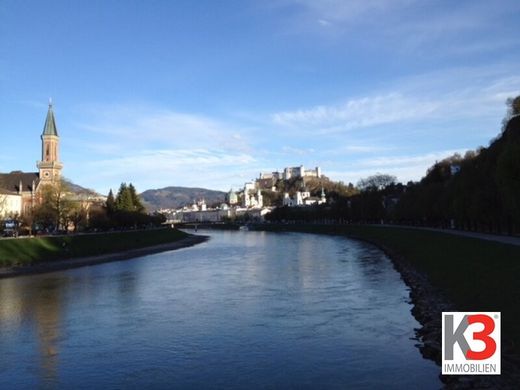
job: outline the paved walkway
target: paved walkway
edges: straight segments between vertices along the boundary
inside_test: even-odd
[[[397,227],[410,229],[423,230],[433,231],[462,236],[473,238],[498,242],[508,244],[520,246],[520,237],[482,233],[449,229],[443,229],[424,227],[420,227],[401,225],[388,225],[384,224],[382,225],[373,225],[371,226],[390,227]]]

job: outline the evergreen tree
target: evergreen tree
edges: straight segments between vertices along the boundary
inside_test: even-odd
[[[112,189],[110,189],[106,202],[106,209],[108,214],[112,214],[115,211],[116,207],[116,202],[113,193]]]
[[[125,183],[121,183],[118,193],[115,200],[116,210],[121,211],[133,211],[133,206],[132,197],[128,187]]]
[[[133,211],[136,211],[140,213],[144,212],[145,209],[142,203],[140,198],[137,194],[135,187],[130,183],[128,187],[128,191],[129,191],[132,203],[133,208]]]

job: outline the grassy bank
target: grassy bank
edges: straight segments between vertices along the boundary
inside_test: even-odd
[[[186,233],[171,229],[157,229],[151,230],[103,233],[97,234],[62,236],[56,236],[0,240],[0,267],[20,266],[65,259],[107,254],[174,242],[186,237]]]
[[[388,249],[392,253],[400,256],[414,267],[427,275],[433,285],[441,290],[456,306],[461,311],[502,311],[502,339],[510,345],[515,345],[516,354],[520,352],[520,328],[518,324],[520,317],[520,246],[511,245],[460,236],[439,232],[392,227],[358,226],[287,225],[285,226],[270,226],[265,230],[285,230],[321,233],[335,233],[370,241]]]

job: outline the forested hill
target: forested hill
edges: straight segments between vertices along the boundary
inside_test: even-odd
[[[430,168],[426,176],[420,182],[408,187],[406,192],[401,196],[398,204],[391,217],[397,220],[415,223],[419,222],[435,226],[445,226],[454,223],[456,227],[474,230],[497,232],[518,232],[520,228],[520,116],[511,118],[503,132],[486,148],[481,148],[474,152],[468,152],[464,157],[454,156],[439,162]],[[457,174],[450,170],[454,166],[459,166],[460,170]]]
[[[435,223],[448,219],[454,219],[459,225],[478,230],[511,230],[512,226],[520,227],[520,117],[516,116],[509,121],[503,133],[492,142],[489,147],[481,149],[473,153],[469,153],[458,161],[454,158],[439,162],[432,167],[424,179],[402,197],[398,210],[401,217],[412,218],[423,217]],[[450,166],[455,164],[460,165],[460,172],[450,175]]]
[[[392,183],[382,187],[369,187],[352,196],[338,199],[334,204],[321,207],[297,210],[279,209],[269,215],[271,220],[310,220],[318,218],[339,219],[357,222],[378,222],[382,220],[393,223],[438,227],[452,227],[486,232],[520,234],[520,118],[518,114],[509,120],[502,133],[485,148],[469,151],[463,156],[455,155],[434,164],[420,182],[409,182],[408,184]],[[514,100],[520,102],[520,98]]]
[[[160,189],[153,189],[145,191],[140,195],[149,210],[155,210],[163,208],[177,208],[192,204],[194,200],[197,201],[203,199],[205,200],[206,204],[211,205],[224,202],[225,200],[225,192],[200,188],[178,187],[173,186]]]

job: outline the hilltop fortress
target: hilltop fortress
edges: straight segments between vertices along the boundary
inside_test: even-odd
[[[236,192],[231,189],[226,195],[226,201],[218,206],[208,207],[204,199],[194,200],[192,205],[187,205],[181,209],[174,210],[170,209],[163,209],[158,211],[166,215],[169,221],[194,223],[199,222],[217,222],[234,220],[238,219],[248,221],[261,221],[276,206],[300,207],[324,204],[327,200],[323,186],[318,196],[312,196],[310,191],[306,187],[307,180],[328,180],[321,172],[321,168],[306,170],[302,164],[298,167],[287,167],[280,171],[261,173],[257,179],[245,183],[243,188]],[[287,182],[297,183],[297,189],[290,192],[285,186]]]
[[[322,176],[320,167],[316,167],[315,169],[306,170],[302,164],[298,167],[287,167],[282,170],[284,171],[278,171],[267,173],[260,173],[259,180],[273,179],[276,180],[288,180],[294,178],[314,177],[319,178]]]

